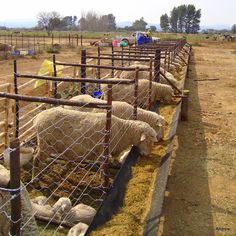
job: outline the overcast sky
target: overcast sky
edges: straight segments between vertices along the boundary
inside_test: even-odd
[[[187,1],[177,0],[145,0],[116,0],[70,0],[66,1],[54,0],[1,0],[0,20],[0,23],[4,22],[7,27],[7,21],[18,20],[26,20],[30,19],[37,20],[37,14],[41,11],[58,11],[62,16],[71,15],[75,15],[80,17],[82,11],[92,10],[101,14],[106,14],[111,13],[115,15],[117,22],[130,21],[134,21],[135,19],[139,19],[143,16],[146,22],[151,23],[159,24],[160,16],[165,13],[169,14],[173,7],[183,4],[194,4],[197,9],[202,9],[201,25],[206,25],[227,24],[231,25],[236,24],[236,0],[191,0]]]

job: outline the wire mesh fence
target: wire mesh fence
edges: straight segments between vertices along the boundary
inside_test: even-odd
[[[13,94],[4,88],[0,93],[0,102],[3,101],[3,114],[7,113],[9,106],[6,102],[10,101],[14,108],[14,115],[8,117],[8,139],[10,133],[17,139],[9,147],[9,139],[5,146],[4,154],[0,159],[0,163],[9,168],[11,173],[19,176],[16,180],[15,185],[9,185],[9,180],[13,177],[6,171],[4,183],[0,182],[1,190],[7,195],[1,195],[0,222],[5,222],[6,227],[1,232],[4,236],[4,232],[26,232],[30,235],[55,235],[59,234],[66,235],[70,229],[80,222],[90,224],[122,164],[122,160],[132,145],[138,146],[141,154],[148,154],[162,132],[162,128],[156,125],[161,118],[156,114],[149,114],[147,110],[141,108],[149,109],[152,104],[153,82],[155,76],[157,63],[161,64],[161,56],[155,57],[156,50],[150,53],[149,58],[142,54],[138,57],[126,56],[123,49],[123,56],[101,55],[94,58],[90,58],[82,53],[81,64],[57,62],[55,56],[53,60],[53,70],[51,75],[32,75],[19,72],[15,63]],[[44,95],[40,96],[36,93],[31,96],[25,95],[25,89],[29,84],[23,88],[19,86],[20,79],[39,81],[44,81],[43,86]],[[118,79],[115,75],[118,71],[133,73],[130,79]],[[58,65],[70,68],[65,77],[58,76]],[[140,82],[141,72],[147,72],[149,77],[145,85]],[[135,62],[147,63],[147,69],[131,65]],[[66,93],[59,99],[58,94],[67,89]],[[112,65],[104,64],[108,59]],[[17,209],[15,213],[8,210]],[[21,196],[21,201],[16,197]],[[89,58],[94,60],[88,62]],[[97,98],[102,96],[103,100]],[[149,121],[146,117],[151,117]],[[0,123],[4,127],[5,123]]]

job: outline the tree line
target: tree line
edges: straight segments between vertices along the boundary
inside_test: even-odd
[[[67,30],[76,31],[98,31],[102,32],[120,30],[122,29],[127,30],[134,31],[138,30],[142,31],[146,30],[148,24],[143,17],[134,21],[132,26],[127,26],[123,28],[118,28],[116,24],[116,17],[112,14],[100,15],[92,11],[82,12],[80,20],[75,16],[68,16],[62,17],[59,13],[52,11],[54,12],[40,12],[37,17],[38,23],[36,29],[40,30],[45,29],[49,36],[53,30],[64,31],[69,31]],[[149,28],[153,31],[157,30],[156,26],[152,26]]]
[[[174,7],[170,13],[169,17],[165,12],[160,18],[160,26],[164,32],[185,33],[197,33],[200,29],[200,27],[201,9],[197,10],[195,6],[190,4],[188,5],[181,5],[177,7]]]

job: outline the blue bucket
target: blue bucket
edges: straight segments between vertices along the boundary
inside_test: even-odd
[[[94,91],[92,95],[93,97],[97,98],[101,98],[102,96],[102,92],[100,91]]]
[[[28,54],[31,55],[35,52],[32,50],[28,50]]]
[[[19,56],[20,54],[20,52],[19,51],[16,51],[12,52],[12,55],[15,56]]]

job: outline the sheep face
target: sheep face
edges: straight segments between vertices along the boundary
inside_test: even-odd
[[[158,123],[157,122],[155,130],[157,134],[157,140],[159,140],[163,139],[164,135],[164,126],[163,128],[162,124]]]
[[[141,136],[140,142],[139,142],[137,146],[138,146],[140,154],[143,156],[147,156],[151,153],[152,147],[155,142],[157,142],[156,132],[155,135],[151,135],[149,134],[143,133]]]

